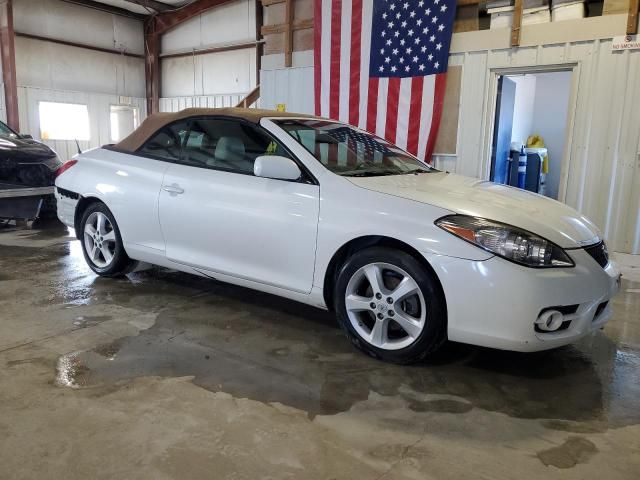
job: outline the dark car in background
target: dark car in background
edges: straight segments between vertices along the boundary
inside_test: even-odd
[[[48,146],[35,140],[29,135],[22,135],[14,131],[5,124],[0,121],[0,182],[22,185],[23,186],[38,187],[53,186],[55,178],[55,172],[62,164],[56,153]]]

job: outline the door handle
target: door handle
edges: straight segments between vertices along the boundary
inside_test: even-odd
[[[184,189],[182,189],[179,185],[174,183],[174,184],[170,185],[166,185],[162,187],[163,190],[169,193],[173,196],[184,193]]]

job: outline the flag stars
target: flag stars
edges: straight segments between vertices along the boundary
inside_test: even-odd
[[[406,1],[403,5],[403,9],[405,9],[405,10],[409,8],[409,3],[407,2]]]
[[[396,19],[400,19],[401,17],[401,13],[396,13]]]
[[[384,72],[384,66],[380,66],[379,69],[380,72]]]
[[[398,69],[394,66],[391,67],[391,72],[395,73],[397,70]]]
[[[386,35],[386,31],[383,30],[381,33],[381,37],[385,37]]]
[[[409,56],[412,52],[412,51],[411,47],[408,47],[406,50],[406,52]]]
[[[416,14],[416,12],[415,11],[411,11],[410,14],[410,18],[414,18]]]
[[[397,55],[399,51],[397,48],[395,48],[392,50],[392,54],[394,55]]]
[[[423,28],[423,34],[427,34],[429,32],[429,28],[428,27],[424,27],[426,28]]]
[[[436,35],[431,35],[429,39],[430,42],[434,42],[436,37],[434,36]]]
[[[387,16],[388,16],[386,12],[382,14],[382,18],[386,20]]]
[[[421,37],[416,37],[414,41],[415,44],[418,45],[419,45],[421,41],[420,38]]]
[[[440,44],[439,42],[436,46],[437,51],[438,50],[441,50],[442,46],[441,42]]]
[[[432,18],[432,23],[435,23],[433,24],[437,23],[438,19],[438,18],[439,17],[435,16],[433,17]]]
[[[418,7],[422,7],[424,6],[424,2],[425,1],[421,0],[418,3]]]
[[[395,4],[391,4],[389,7],[391,11],[395,10],[396,6]]]
[[[390,57],[386,57],[385,59],[385,63],[390,63],[391,59]]]
[[[425,15],[429,16],[431,12],[431,9],[429,8],[428,7],[425,11]]]
[[[399,59],[399,63],[403,64],[405,60],[404,61],[404,57],[402,57]]]
[[[427,51],[427,47],[426,46],[422,46],[421,48],[421,52],[424,53]]]
[[[405,67],[405,71],[408,72],[410,71],[410,66],[408,65],[406,66]]]
[[[433,55],[431,54],[429,54],[428,57],[427,57],[430,62],[433,58]]]
[[[400,41],[400,45],[403,46],[404,46],[406,42],[404,41],[406,40],[402,39]]]
[[[386,45],[389,46],[393,45],[392,44],[392,40],[390,39],[386,41]]]
[[[440,32],[444,30],[445,26],[442,24],[441,23],[438,27],[438,31],[440,31]]]
[[[415,55],[412,59],[413,62],[416,63],[418,62],[419,58],[416,56]]]
[[[401,24],[402,28],[406,28],[407,24],[407,21],[403,21]]]
[[[438,69],[439,67],[439,62],[435,62],[434,64],[434,68]]]
[[[418,19],[416,22],[417,26],[421,26],[422,22],[422,19]]]
[[[426,65],[422,64],[418,66],[419,70],[420,71],[424,71],[425,67],[425,66]]]
[[[413,36],[414,35],[414,31],[411,29],[406,33],[410,36]]]
[[[383,48],[380,49],[380,53],[382,56],[385,52],[385,49]]]
[[[388,28],[393,29],[394,25],[394,22],[392,21],[388,23]]]
[[[394,32],[394,37],[399,37],[400,33],[401,32],[398,31]]]
[[[440,7],[440,11],[442,12],[446,12],[447,9],[447,5],[443,5]]]

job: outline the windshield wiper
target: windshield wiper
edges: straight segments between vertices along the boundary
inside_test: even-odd
[[[397,175],[403,173],[391,170],[385,170],[371,171],[363,170],[361,171],[351,171],[340,173],[341,176],[354,177],[363,177],[380,176]]]

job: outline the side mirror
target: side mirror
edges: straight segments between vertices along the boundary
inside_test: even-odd
[[[295,180],[299,179],[301,175],[301,171],[297,164],[292,160],[283,156],[269,155],[265,155],[256,158],[254,165],[254,172],[255,176],[260,177],[285,180]]]

